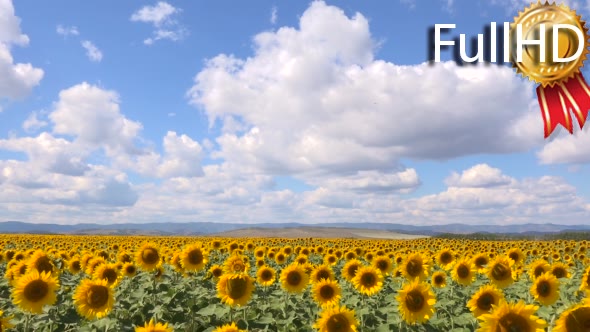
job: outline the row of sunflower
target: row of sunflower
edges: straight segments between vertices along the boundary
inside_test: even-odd
[[[587,331],[590,327],[590,262],[587,256],[588,241],[464,241],[436,239],[401,240],[251,239],[241,240],[224,238],[0,235],[0,260],[4,276],[0,285],[0,331],[12,328],[23,331],[91,331],[96,330],[129,331],[342,331],[440,330],[519,331]]]

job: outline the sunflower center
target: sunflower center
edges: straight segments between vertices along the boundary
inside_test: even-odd
[[[269,281],[272,277],[272,272],[269,270],[263,270],[261,274],[261,278],[265,281]]]
[[[287,283],[292,286],[297,286],[301,283],[302,279],[302,277],[298,271],[292,271],[290,272],[289,272],[286,279],[287,279]]]
[[[509,254],[509,259],[510,257],[513,261],[517,262],[519,261],[519,257],[518,253],[514,252],[513,252]]]
[[[569,314],[566,319],[566,331],[590,331],[590,307],[580,307]]]
[[[438,284],[442,284],[444,281],[444,277],[441,275],[436,275],[434,280],[435,284],[440,285]]]
[[[462,264],[457,269],[457,275],[462,279],[467,278],[470,274],[470,270],[467,266]]]
[[[423,308],[425,303],[425,299],[422,293],[418,290],[412,290],[406,295],[405,299],[406,307],[407,307],[409,311],[416,312],[420,312]]]
[[[412,260],[408,262],[406,270],[409,275],[413,277],[415,277],[419,275],[422,271],[422,263],[418,261],[414,260]]]
[[[518,314],[514,313],[509,313],[500,318],[499,323],[496,329],[496,332],[519,332],[523,331],[524,332],[531,331],[531,328],[526,318]]]
[[[71,266],[74,271],[79,271],[81,270],[81,266],[79,261],[76,261],[72,262]]]
[[[492,304],[494,304],[494,297],[492,294],[488,293],[483,293],[477,300],[477,306],[479,309],[487,312],[488,311],[492,308]]]
[[[452,262],[453,258],[453,257],[450,252],[445,252],[440,255],[440,259],[441,263],[446,264]]]
[[[106,280],[110,283],[114,283],[117,280],[118,276],[117,272],[115,270],[111,269],[105,269],[102,275],[103,279],[108,279]]]
[[[356,265],[351,265],[348,269],[348,274],[351,276],[355,276],[358,269],[358,266]]]
[[[345,315],[341,314],[337,314],[331,316],[326,323],[327,330],[328,332],[332,332],[349,331],[350,325],[349,321],[348,320]]]
[[[154,264],[158,263],[159,259],[159,255],[156,249],[150,248],[145,248],[142,253],[142,257],[143,261],[147,264]]]
[[[28,301],[33,302],[37,302],[45,298],[45,296],[49,293],[49,289],[48,285],[45,281],[41,280],[33,280],[26,285],[24,289],[24,296]]]
[[[203,261],[203,256],[201,251],[197,249],[190,251],[187,256],[189,261],[192,265],[197,265],[202,263]]]
[[[328,279],[330,279],[330,273],[328,271],[324,270],[319,270],[317,274],[317,280]]]
[[[479,268],[481,268],[488,264],[488,260],[484,257],[478,257],[475,261],[475,265]]]
[[[377,266],[380,270],[385,271],[388,267],[388,265],[386,261],[382,260],[381,260],[377,262]]]
[[[535,277],[539,277],[541,275],[545,273],[545,271],[543,267],[541,266],[539,266],[534,269],[534,275]]]
[[[328,261],[329,263],[333,263],[336,262],[336,257],[334,256],[330,256],[329,258],[328,256]]]
[[[40,272],[50,272],[50,274],[53,270],[53,266],[50,261],[48,257],[44,256],[42,256],[36,261],[35,265],[36,269]]]
[[[221,276],[222,272],[222,270],[217,268],[216,270],[215,268],[212,272],[212,274],[216,277],[217,277]]]
[[[92,308],[96,309],[104,307],[108,303],[109,295],[108,287],[101,285],[94,285],[88,290],[87,297],[87,305]]]
[[[235,279],[230,279],[227,284],[227,292],[230,297],[235,300],[235,299],[239,299],[243,297],[246,293],[247,286],[247,282],[245,279],[239,278],[233,278]]]
[[[505,265],[501,263],[500,263],[493,265],[491,276],[496,280],[503,280],[507,279],[511,276],[510,269]]]
[[[361,276],[361,282],[363,286],[368,288],[374,286],[376,282],[376,280],[375,276],[371,273],[366,273]]]
[[[536,287],[537,292],[540,296],[545,297],[549,296],[551,292],[551,285],[546,281],[542,281],[538,283]]]
[[[332,286],[328,285],[325,285],[321,287],[319,292],[321,297],[322,298],[328,300],[333,298],[335,294],[335,292]]]
[[[233,264],[233,270],[236,272],[240,272],[245,270],[245,266],[242,262],[238,262]]]
[[[560,268],[562,267],[558,267],[554,269],[553,268],[552,274],[557,278],[564,278],[567,274],[565,270],[566,269]]]
[[[136,270],[135,266],[131,265],[130,265],[126,267],[126,271],[128,274],[132,274],[136,272]]]

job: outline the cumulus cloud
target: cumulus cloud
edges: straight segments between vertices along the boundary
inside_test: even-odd
[[[94,62],[99,62],[103,59],[103,54],[101,50],[97,47],[91,41],[85,40],[81,42],[82,47],[86,50],[86,54],[89,59]]]
[[[22,127],[26,132],[31,133],[37,131],[42,128],[48,125],[49,124],[45,121],[39,118],[40,112],[32,112],[23,123]]]
[[[546,144],[537,154],[539,161],[544,164],[585,164],[590,163],[590,147],[587,143],[590,138],[590,134],[589,125],[587,124],[582,131],[577,131],[574,135],[566,134],[558,136]]]
[[[337,8],[316,0],[301,17],[298,28],[283,27],[274,32],[259,33],[254,39],[255,54],[245,59],[223,54],[210,59],[204,69],[195,76],[195,83],[188,93],[191,103],[205,111],[211,123],[222,122],[224,129],[227,122],[242,124],[236,130],[224,132],[217,140],[219,148],[214,155],[229,162],[249,166],[275,174],[294,174],[312,172],[341,173],[376,170],[388,170],[397,165],[402,158],[443,160],[472,154],[521,152],[542,144],[541,123],[531,84],[518,78],[510,68],[497,66],[476,66],[460,67],[451,62],[434,65],[425,64],[402,66],[374,58],[376,42],[371,36],[367,19],[358,13],[349,18]]]
[[[493,168],[486,164],[478,164],[464,171],[460,174],[453,172],[444,182],[450,187],[482,188],[504,185],[508,185],[512,182],[511,178],[503,174],[501,170],[497,168]]]
[[[175,18],[182,10],[173,6],[166,2],[161,1],[152,7],[148,5],[141,8],[132,14],[130,18],[131,22],[141,22],[151,24],[153,25],[154,29],[152,37],[147,38],[144,40],[144,44],[151,45],[159,40],[166,39],[173,41],[178,41],[183,39],[187,35],[187,31]]]
[[[20,19],[15,14],[13,4],[11,0],[0,0],[0,100],[5,98],[14,99],[21,99],[28,95],[33,88],[38,85],[43,77],[44,73],[42,69],[33,67],[31,63],[15,63],[10,50],[11,45],[23,46],[27,46],[29,42],[28,36],[22,33],[20,29]]]
[[[92,146],[102,146],[110,153],[122,152],[127,153],[138,153],[135,141],[142,127],[141,123],[128,119],[121,113],[119,105],[119,96],[115,91],[103,89],[85,82],[63,90],[59,94],[59,99],[55,104],[55,109],[48,115],[53,125],[53,133],[73,136],[78,142]]]
[[[64,26],[60,24],[61,25],[57,25],[56,30],[57,33],[62,36],[67,37],[71,35],[73,36],[77,36],[80,34],[78,28],[75,26]]]
[[[273,6],[271,10],[271,12],[270,23],[274,25],[275,24],[276,24],[278,17],[278,8],[275,6]]]

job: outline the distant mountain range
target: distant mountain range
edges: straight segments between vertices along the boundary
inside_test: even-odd
[[[113,224],[75,224],[71,225],[47,224],[37,224],[14,221],[0,222],[0,233],[26,233],[49,234],[99,234],[122,235],[209,235],[242,229],[261,228],[269,228],[330,227],[381,230],[407,234],[434,235],[446,233],[457,234],[487,233],[510,234],[527,234],[527,235],[585,231],[590,232],[590,225],[526,224],[504,225],[478,225],[454,224],[421,226],[398,224],[374,223],[326,223],[322,224],[278,223],[245,224],[235,223],[220,223],[204,222],[182,223],[147,223],[139,224],[135,223]]]

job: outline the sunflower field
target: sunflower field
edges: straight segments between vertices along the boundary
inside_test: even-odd
[[[590,332],[590,260],[588,256],[588,241],[481,241],[426,238],[414,240],[295,239],[188,237],[148,237],[29,235],[0,235],[0,331],[207,331],[226,332],[249,331],[315,331],[328,332],[347,331],[557,331]]]

